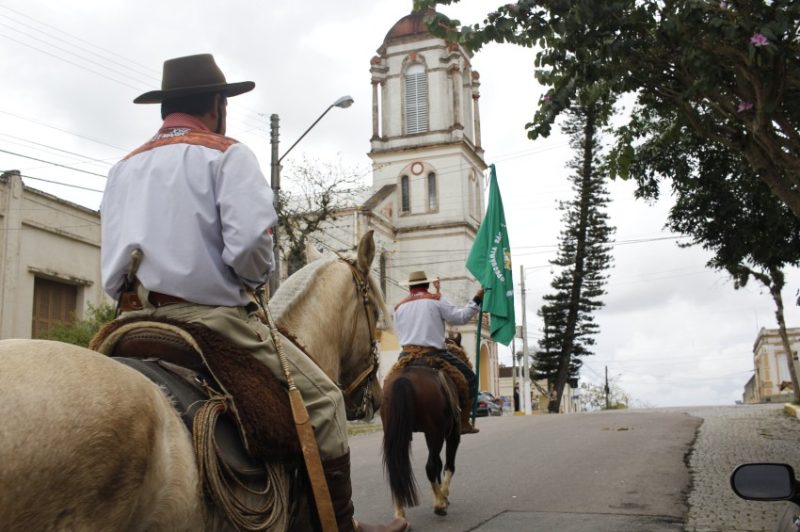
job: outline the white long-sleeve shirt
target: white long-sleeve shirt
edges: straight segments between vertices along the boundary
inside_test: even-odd
[[[445,323],[456,325],[462,325],[468,322],[479,310],[479,306],[472,300],[467,306],[459,307],[452,304],[443,297],[437,299],[429,297],[421,297],[419,298],[401,303],[395,310],[395,327],[400,345],[415,345],[445,349]]]
[[[157,136],[111,168],[100,210],[102,242],[101,252],[103,287],[115,299],[121,290],[133,250],[139,248],[143,253],[143,259],[136,275],[145,288],[205,305],[238,306],[249,302],[245,290],[264,283],[274,268],[273,242],[270,229],[277,222],[272,193],[252,151],[234,140],[208,131],[199,121],[188,115],[175,114],[168,116]]]

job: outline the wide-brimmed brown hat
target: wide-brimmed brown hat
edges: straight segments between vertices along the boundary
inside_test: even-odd
[[[255,83],[251,81],[232,83],[227,83],[224,75],[215,62],[212,54],[199,54],[166,60],[163,65],[162,84],[161,90],[148,91],[134,99],[134,103],[141,104],[160,103],[168,99],[196,94],[217,92],[222,93],[227,97],[235,96],[250,91],[255,87]]]
[[[437,279],[429,279],[424,271],[414,271],[409,274],[408,282],[403,283],[408,286],[413,286],[432,282]]]

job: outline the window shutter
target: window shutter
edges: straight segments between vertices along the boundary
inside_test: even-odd
[[[405,77],[405,111],[406,133],[410,134],[428,131],[428,91],[427,76],[422,65],[414,65],[407,70]]]

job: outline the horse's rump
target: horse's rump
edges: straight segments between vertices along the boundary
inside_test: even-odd
[[[199,485],[188,432],[177,417],[165,395],[145,377],[97,353],[75,346],[48,341],[7,340],[0,342],[0,419],[4,420],[0,427],[0,520],[5,530],[109,530],[148,529],[155,521],[182,531],[202,529],[203,512],[199,496]]]

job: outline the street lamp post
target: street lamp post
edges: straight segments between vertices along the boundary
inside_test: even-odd
[[[280,180],[281,162],[291,151],[316,125],[333,107],[344,108],[350,107],[355,100],[349,95],[340,97],[327,108],[279,158],[279,117],[276,113],[270,116],[271,171],[270,178],[274,199],[275,210],[279,213],[280,201]],[[269,283],[269,293],[270,299],[280,285],[280,249],[278,243],[278,223],[273,230],[275,268]]]

